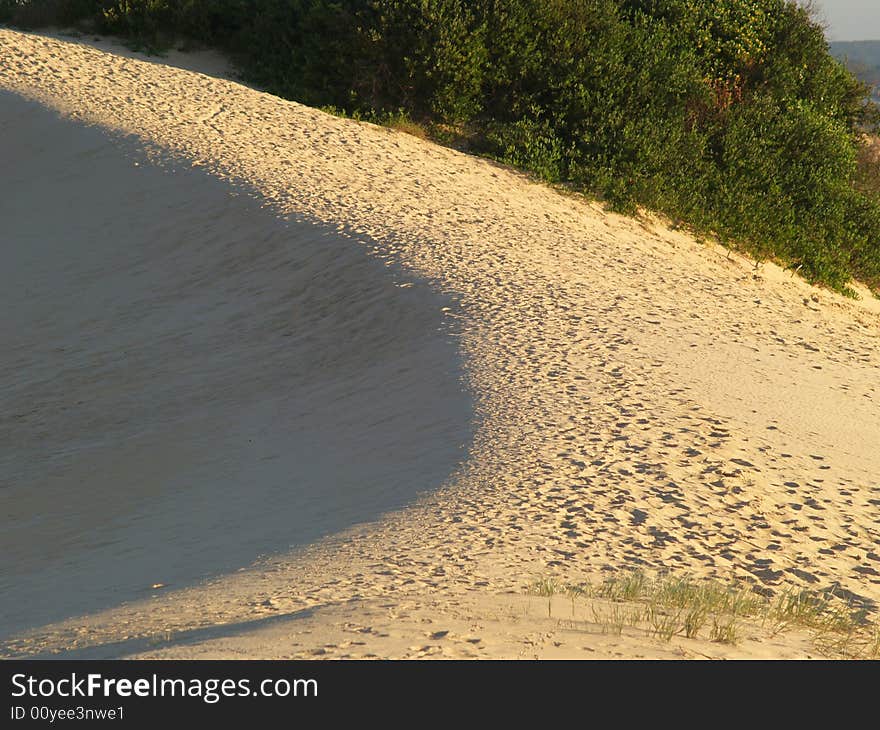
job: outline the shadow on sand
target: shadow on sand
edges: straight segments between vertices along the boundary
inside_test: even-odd
[[[3,406],[0,415],[0,636],[144,597],[155,582],[179,587],[250,564],[258,556],[287,550],[410,503],[418,495],[442,485],[467,455],[473,416],[471,394],[464,388],[456,335],[441,308],[455,305],[409,275],[368,255],[365,244],[318,225],[285,222],[236,187],[173,160],[152,164],[136,143],[62,119],[37,104],[0,93],[0,158],[5,161],[0,183],[0,309],[0,390]]]

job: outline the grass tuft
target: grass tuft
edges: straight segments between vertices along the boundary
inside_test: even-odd
[[[727,583],[693,577],[689,575],[651,577],[640,569],[607,577],[596,587],[589,583],[569,585],[554,577],[537,579],[528,589],[529,594],[548,598],[548,617],[552,610],[552,596],[564,594],[570,598],[574,620],[577,601],[588,601],[592,621],[605,634],[620,636],[626,627],[643,630],[645,634],[667,642],[678,636],[693,640],[700,639],[727,645],[736,645],[742,640],[746,631],[766,632],[770,636],[793,630],[808,631],[816,650],[826,657],[880,659],[880,624],[871,621],[866,608],[854,606],[830,590],[822,591],[787,589],[775,596],[767,592],[760,592],[753,586],[734,581]]]

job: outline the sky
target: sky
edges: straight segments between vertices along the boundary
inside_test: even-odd
[[[814,0],[819,18],[825,20],[828,27],[826,32],[829,40],[847,41],[852,40],[880,40],[880,0]]]

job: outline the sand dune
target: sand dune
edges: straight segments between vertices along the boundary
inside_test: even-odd
[[[0,95],[3,161],[13,173],[0,180],[4,265],[0,278],[0,307],[7,315],[3,322],[0,490],[3,520],[0,536],[0,570],[6,602],[0,624],[3,633],[141,597],[155,582],[179,586],[208,575],[244,567],[260,554],[285,550],[405,505],[420,493],[440,485],[466,455],[471,414],[452,328],[441,310],[451,303],[366,255],[364,249],[322,226],[283,223],[239,192],[197,170],[152,164],[133,147],[96,129],[66,122],[37,104],[6,93]]]
[[[156,465],[149,435],[132,430],[112,464],[82,452],[81,474],[148,466],[115,492],[142,495],[146,522],[117,534],[155,540],[156,518],[186,511],[185,504],[156,494],[186,475],[202,502],[232,505],[224,521],[199,524],[198,537],[235,524],[237,478],[261,486],[261,504],[289,487],[289,472],[266,466],[237,439],[267,423],[283,423],[278,440],[265,448],[298,464],[298,453],[319,462],[310,472],[323,487],[356,468],[351,487],[317,523],[327,538],[301,533],[306,546],[282,553],[277,540],[258,549],[275,555],[241,571],[102,611],[94,600],[86,616],[34,627],[6,638],[6,655],[143,656],[499,656],[662,655],[667,649],[607,640],[539,620],[520,594],[536,575],[576,581],[632,567],[747,580],[766,592],[793,586],[836,589],[870,611],[880,599],[880,306],[819,291],[770,265],[761,268],[647,218],[637,222],[606,213],[597,204],[553,191],[505,168],[387,130],[336,118],[227,81],[48,38],[0,30],[0,81],[4,126],[20,128],[37,103],[70,119],[44,121],[60,135],[93,135],[76,153],[46,152],[56,183],[84,167],[90,144],[113,165],[124,149],[155,180],[149,193],[133,194],[107,219],[88,207],[82,218],[103,224],[100,282],[119,287],[114,271],[132,272],[135,284],[86,294],[69,280],[56,292],[41,261],[26,257],[11,276],[16,281],[44,280],[45,306],[28,291],[10,304],[26,321],[8,334],[29,359],[3,362],[3,386],[17,406],[3,415],[5,494],[52,488],[51,464],[73,457],[82,428],[112,442],[126,434],[110,412],[131,392],[128,370],[108,355],[123,343],[143,357],[155,346],[142,333],[163,331],[173,357],[160,369],[143,368],[134,384],[141,393],[177,382],[205,413],[191,422],[174,409],[188,410],[168,385],[161,410],[136,402],[130,423],[178,424],[182,432],[161,437],[181,451]],[[96,408],[67,414],[52,381],[65,359],[50,353],[60,337],[90,343],[81,353],[82,387]],[[278,336],[291,288],[305,290],[318,277],[299,326],[313,361]],[[6,583],[43,601],[83,564],[74,559],[51,575],[4,573]],[[389,472],[400,487],[394,499],[349,502],[363,469],[377,485]],[[5,188],[31,188],[30,197],[51,194],[48,178],[19,163]],[[87,330],[106,302],[134,325],[94,336]],[[411,408],[387,425],[387,451],[372,440],[391,387],[391,402]],[[804,655],[803,647],[756,640],[742,648],[743,655]],[[327,420],[313,443],[314,410],[332,401],[353,420]],[[9,421],[39,394],[49,412],[37,423]],[[150,234],[117,252],[112,244],[127,226]],[[95,277],[88,260],[63,252],[76,278]],[[209,565],[226,543],[220,534],[198,568],[226,570],[230,563]],[[206,473],[191,448],[225,452]],[[183,230],[195,240],[183,264],[172,249]],[[203,359],[189,360],[174,337],[191,337]],[[181,323],[173,308],[208,319],[200,330]],[[337,389],[357,388],[335,399],[318,381],[334,377]],[[118,390],[102,390],[91,380],[99,367]],[[346,451],[333,441],[342,429],[361,451]],[[255,202],[230,203],[229,190],[252,192]],[[289,256],[288,235],[311,256]],[[46,316],[75,299],[64,320]],[[157,259],[173,278],[156,283]],[[205,362],[222,369],[203,384]],[[379,516],[421,492],[416,504]],[[289,395],[306,389],[311,409]],[[77,525],[56,514],[58,532]],[[339,232],[336,237],[314,233],[317,224]],[[265,252],[242,241],[269,240]],[[39,228],[21,218],[20,235]],[[376,363],[360,380],[363,359]],[[152,246],[159,259],[138,258]]]

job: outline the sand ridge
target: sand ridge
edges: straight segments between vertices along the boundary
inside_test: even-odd
[[[184,159],[249,189],[278,215],[320,222],[371,240],[370,254],[403,267],[457,302],[445,315],[457,319],[470,387],[476,398],[476,431],[467,463],[443,488],[406,511],[228,577],[82,620],[42,628],[7,642],[7,653],[40,653],[63,647],[138,653],[131,636],[175,635],[224,624],[246,634],[266,619],[343,606],[357,624],[358,607],[389,597],[389,623],[420,631],[418,609],[433,601],[435,615],[453,615],[480,597],[519,592],[536,575],[556,574],[571,580],[629,567],[743,578],[771,591],[787,584],[840,589],[871,609],[880,598],[880,425],[878,382],[880,319],[874,301],[852,302],[812,287],[769,265],[756,271],[750,263],[648,218],[638,221],[606,213],[595,203],[556,192],[506,168],[375,126],[344,120],[226,81],[53,39],[2,30],[0,34],[0,86],[72,117],[137,137],[161,159]],[[464,655],[477,646],[464,637],[442,651]],[[168,656],[197,651],[193,639],[177,647],[169,637]],[[307,655],[310,648],[289,646],[283,656]],[[419,656],[408,644],[394,655]],[[370,650],[383,655],[381,639]]]

